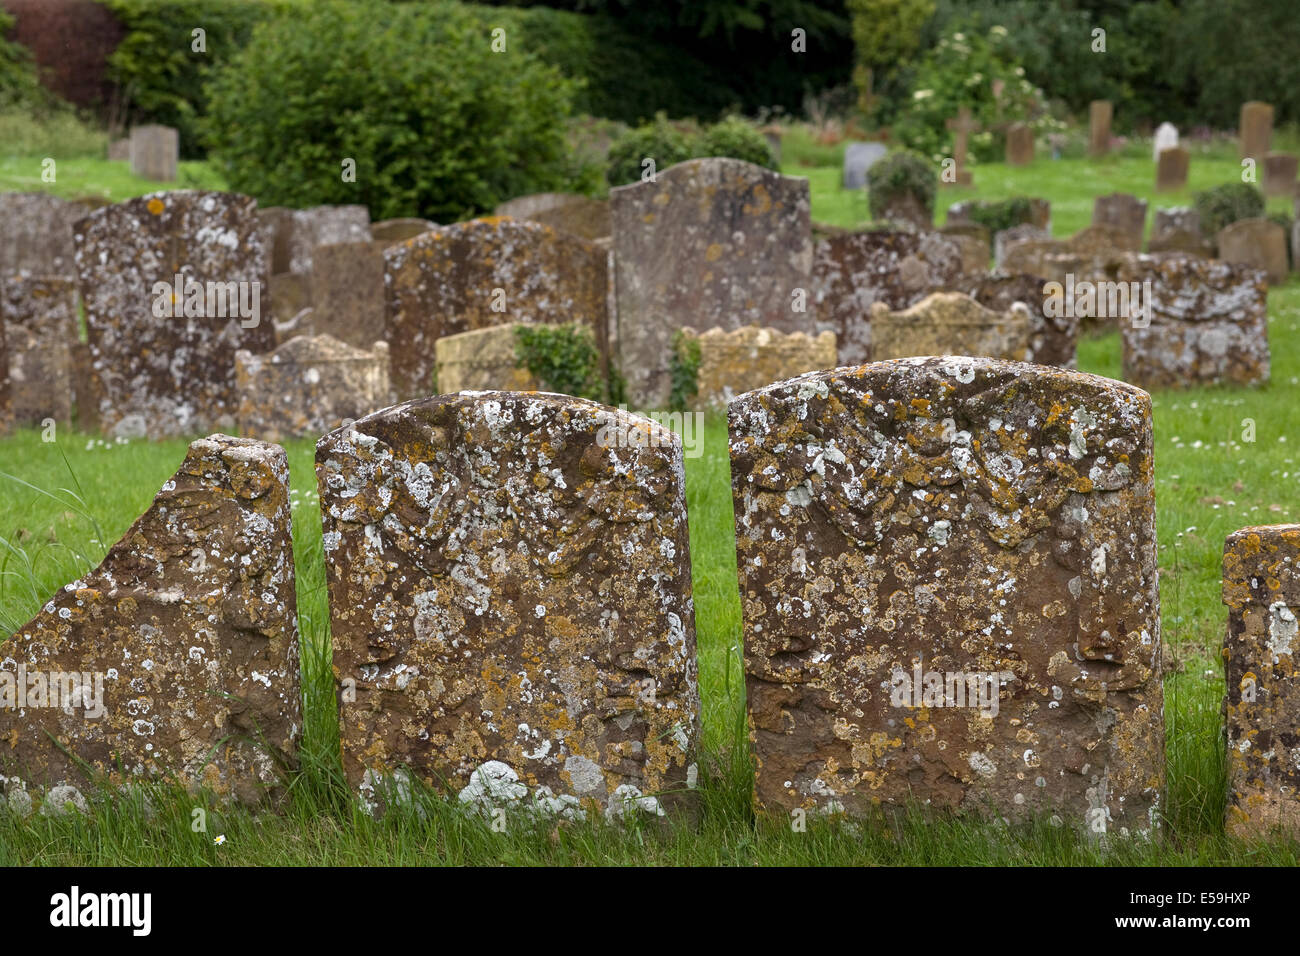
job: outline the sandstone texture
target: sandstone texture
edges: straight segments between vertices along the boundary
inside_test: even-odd
[[[737,395],[811,371],[834,368],[839,365],[834,334],[826,330],[813,337],[801,332],[785,333],[753,325],[728,332],[716,327],[701,334],[689,328],[683,330],[685,341],[697,341],[700,351],[700,364],[698,369],[696,404],[702,408],[721,410]]]
[[[75,281],[57,276],[44,277],[12,275],[0,281],[0,320],[4,325],[9,356],[8,369],[14,417],[19,424],[40,425],[48,419],[67,424],[72,420],[72,407],[77,385],[73,364],[73,347],[78,343]]]
[[[516,332],[518,322],[443,337],[436,342],[437,365],[436,381],[438,393],[449,394],[465,390],[529,391],[538,389],[539,383],[518,358]]]
[[[872,306],[873,351],[875,360],[930,355],[964,355],[1023,360],[1028,350],[1031,323],[1028,309],[1023,303],[1014,302],[1008,312],[998,313],[985,308],[969,296],[958,292],[936,292],[906,310],[892,311],[881,302]]]

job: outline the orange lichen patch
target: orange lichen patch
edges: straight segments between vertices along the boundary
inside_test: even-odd
[[[149,212],[156,216],[161,215],[165,209],[165,203],[159,198],[155,197],[148,200],[146,207]]]

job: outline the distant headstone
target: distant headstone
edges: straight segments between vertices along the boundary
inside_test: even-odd
[[[1262,162],[1271,147],[1272,134],[1274,118],[1274,108],[1268,104],[1257,100],[1242,104],[1239,123],[1240,153],[1242,158],[1253,158],[1258,162]]]
[[[1148,251],[1154,253],[1158,252],[1179,251],[1203,256],[1208,254],[1207,244],[1201,230],[1199,213],[1192,207],[1169,207],[1155,210],[1150,238],[1148,242]]]
[[[968,274],[976,274],[988,272],[991,256],[991,247],[988,228],[975,224],[959,224],[943,227],[939,231],[958,244],[961,252],[962,272]]]
[[[163,182],[174,182],[178,177],[179,147],[179,134],[175,128],[152,124],[131,128],[129,139],[129,155],[132,174],[147,179]]]
[[[1006,134],[1005,155],[1006,164],[1014,166],[1021,166],[1031,164],[1034,158],[1035,139],[1033,131],[1027,124],[1015,123],[1008,127]]]
[[[1264,156],[1262,183],[1264,194],[1270,196],[1292,197],[1296,194],[1297,172],[1300,167],[1300,156],[1293,154],[1270,152]]]
[[[287,250],[289,258],[287,271],[302,274],[312,274],[314,250],[317,246],[371,241],[369,210],[365,205],[326,205],[300,210],[292,210]]]
[[[273,318],[278,323],[286,322],[304,310],[310,308],[313,302],[311,275],[306,275],[287,272],[270,275],[268,287]]]
[[[1157,127],[1153,140],[1153,160],[1158,161],[1161,153],[1166,150],[1179,147],[1179,134],[1177,129],[1172,123],[1164,122]]]
[[[745,392],[812,371],[833,368],[839,366],[834,333],[825,330],[814,337],[801,332],[788,333],[748,326],[730,331],[714,328],[700,334],[689,328],[683,330],[684,340],[698,345],[700,356],[697,378],[697,392],[692,404],[699,408],[724,411],[731,400]]]
[[[849,142],[844,153],[842,176],[842,187],[847,190],[863,189],[866,185],[866,174],[873,165],[887,154],[887,148],[884,144],[876,142]]]
[[[510,323],[441,337],[436,341],[436,384],[438,394],[452,394],[463,391],[535,391],[542,387],[520,359],[517,346],[517,332],[522,323]]]
[[[1155,188],[1157,192],[1172,191],[1184,188],[1187,184],[1190,162],[1190,154],[1187,149],[1180,147],[1172,147],[1162,151],[1158,157]]]
[[[592,240],[608,237],[611,231],[608,201],[594,199],[581,195],[558,193],[545,193],[516,198],[496,207],[496,215],[543,223],[559,230]]]
[[[314,331],[318,334],[328,335],[357,349],[369,349],[375,342],[385,340],[384,244],[373,240],[319,245],[314,249],[310,288]]]
[[[1111,128],[1113,113],[1113,105],[1110,101],[1099,100],[1091,102],[1089,114],[1090,123],[1089,140],[1089,152],[1093,157],[1106,155],[1110,148]]]
[[[953,157],[955,168],[955,180],[950,184],[968,186],[972,184],[973,178],[966,166],[969,133],[981,131],[982,127],[972,119],[972,114],[968,107],[963,106],[959,109],[957,117],[946,120],[945,127],[953,133]],[[941,182],[946,182],[941,176]]]
[[[23,275],[77,277],[73,225],[91,211],[88,206],[67,201],[43,192],[0,194],[0,275]]]
[[[418,218],[398,218],[371,223],[371,235],[373,240],[387,245],[410,238],[428,231],[438,228],[438,224],[430,220]]]
[[[1226,262],[1243,264],[1264,271],[1270,284],[1280,284],[1287,279],[1288,267],[1285,230],[1282,226],[1265,218],[1248,218],[1231,223],[1220,231],[1216,238],[1218,258]]]
[[[1096,197],[1093,208],[1092,226],[1114,226],[1131,236],[1131,248],[1140,249],[1143,240],[1148,205],[1146,201],[1129,194],[1113,193],[1108,195]]]
[[[1024,361],[1028,350],[1031,318],[1025,304],[1016,302],[1007,313],[996,313],[984,307],[969,296],[959,292],[936,292],[907,309],[895,312],[883,303],[877,302],[871,307],[872,361],[913,356],[942,355],[982,356]]]
[[[1029,312],[1029,338],[1025,361],[1064,368],[1075,368],[1077,363],[1077,345],[1079,334],[1079,319],[1071,312],[1050,313],[1045,307],[1046,296],[1043,278],[1026,274],[995,273],[976,277],[965,277],[952,288],[969,296],[981,305],[995,313],[1010,313],[1015,303],[1023,303]]]
[[[72,419],[72,406],[78,383],[74,375],[72,350],[78,339],[76,286],[74,280],[62,277],[35,277],[19,275],[0,280],[0,316],[3,320],[9,356],[8,369],[14,417],[19,424],[40,425],[47,419],[69,424]]]
[[[1012,247],[1021,242],[1032,241],[1045,241],[1051,239],[1049,232],[1045,229],[1029,223],[1022,224],[1000,231],[994,236],[994,254],[995,268],[1002,270],[1008,252]]]

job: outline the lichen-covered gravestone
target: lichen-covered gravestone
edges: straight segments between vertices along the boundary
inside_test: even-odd
[[[75,262],[74,224],[90,212],[90,208],[83,204],[64,200],[46,193],[0,193],[0,269],[0,275],[21,274],[75,278],[77,274]]]
[[[892,311],[882,303],[873,304],[871,311],[874,360],[926,355],[963,355],[1024,360],[1028,350],[1031,323],[1029,311],[1024,303],[1014,302],[1008,312],[998,313],[986,308],[967,295],[959,292],[936,292],[905,310]]]
[[[784,333],[752,325],[729,332],[716,328],[699,333],[689,328],[683,329],[682,348],[690,348],[690,342],[698,345],[700,358],[696,382],[697,392],[691,403],[699,407],[722,411],[735,396],[759,387],[811,371],[836,367],[839,363],[834,334],[826,330],[813,337],[801,332]]]
[[[733,329],[752,324],[784,331],[810,331],[812,306],[808,291],[812,258],[808,180],[786,176],[736,159],[712,158],[688,161],[658,172],[656,180],[615,188],[610,195],[618,322],[618,347],[631,405],[651,409],[666,409],[670,393],[670,346],[673,333],[683,327]]]
[[[164,182],[172,182],[178,178],[179,149],[179,131],[175,128],[162,125],[152,124],[130,128],[128,154],[132,174],[146,179]]]
[[[1125,248],[1137,249],[1141,248],[1148,205],[1146,201],[1129,194],[1113,193],[1108,195],[1095,197],[1092,218],[1092,226],[1109,226],[1121,231],[1127,239],[1123,244]],[[1122,244],[1117,238],[1116,244]]]
[[[301,210],[294,210],[290,213],[287,239],[288,271],[305,275],[313,273],[314,251],[318,246],[371,241],[369,209],[363,205],[324,205]]]
[[[159,438],[190,434],[214,427],[234,426],[234,352],[241,348],[257,353],[271,350],[275,343],[271,314],[263,308],[266,291],[265,252],[258,227],[255,201],[243,195],[200,191],[177,191],[151,194],[98,210],[77,223],[75,233],[80,290],[85,307],[93,387],[102,428],[111,435]]]
[[[1027,306],[1029,317],[1029,337],[1025,361],[1039,364],[1070,368],[1076,368],[1079,321],[1073,314],[1049,314],[1045,306],[1044,280],[1034,275],[996,273],[977,277],[965,277],[953,286],[954,291],[963,292],[987,309],[997,313],[1009,313],[1017,301]]]
[[[589,241],[542,224],[504,218],[486,218],[440,228],[385,249],[386,338],[392,350],[392,384],[398,400],[429,396],[437,360],[436,343],[441,337],[482,328],[518,322],[557,324],[576,322],[591,327],[602,357],[608,353],[608,253]]]
[[[695,787],[699,716],[691,577],[680,438],[650,420],[580,399],[543,393],[469,392],[412,401],[385,410],[325,436],[317,445],[316,464],[322,506],[336,676],[340,681],[343,767],[350,785],[371,805],[401,786],[403,768],[484,811],[520,806],[551,814],[662,812]]]
[[[0,768],[11,807],[38,788],[84,787],[100,774],[112,785],[170,775],[189,788],[207,787],[222,796],[253,804],[282,790],[284,769],[294,766],[301,729],[296,604],[286,454],[280,447],[217,434],[192,443],[181,467],[163,486],[148,509],[91,573],[61,588],[38,615],[0,646]]]
[[[1205,257],[1208,253],[1207,244],[1201,229],[1199,212],[1191,207],[1172,207],[1155,210],[1152,229],[1148,245],[1148,252],[1184,252]]]
[[[1134,387],[1095,376],[1014,362],[951,357],[903,359],[803,376],[741,396],[729,408],[730,446],[750,721],[759,804],[772,811],[863,811],[880,804],[916,803],[1015,818],[1041,811],[1090,834],[1149,834],[1157,828],[1164,763],[1150,396]]]
[[[1262,271],[1245,266],[1193,257],[1133,256],[1125,262],[1118,279],[1150,290],[1150,298],[1140,322],[1120,321],[1123,379],[1145,388],[1184,387],[1224,382],[1245,385],[1266,382],[1271,369],[1267,319],[1267,289]]]
[[[840,363],[850,366],[872,360],[871,308],[877,301],[896,311],[907,308],[938,289],[949,287],[963,275],[962,250],[952,238],[936,233],[915,234],[873,230],[831,237],[816,243],[812,280],[816,330],[835,333]]]
[[[497,206],[495,215],[538,222],[549,225],[558,230],[593,240],[602,239],[611,235],[609,204],[607,200],[599,200],[575,194],[555,193],[545,193],[519,197]]]
[[[75,282],[68,277],[12,275],[0,281],[0,321],[4,326],[9,353],[8,368],[14,415],[18,423],[40,425],[48,418],[64,424],[71,421],[73,400],[78,388],[73,369],[73,347],[78,342]]]
[[[436,376],[437,392],[449,394],[465,390],[494,390],[525,391],[536,390],[540,384],[519,358],[517,331],[521,326],[518,322],[441,337],[436,344],[437,366]]]
[[[278,442],[295,437],[318,436],[390,404],[389,371],[389,349],[383,341],[372,343],[372,351],[363,351],[327,335],[296,336],[266,355],[256,355],[242,349],[235,354],[239,429],[243,436]]]
[[[311,301],[313,309],[313,328],[317,334],[327,334],[358,348],[367,349],[385,337],[384,243],[372,241],[353,242],[318,245],[312,252]]]
[[[1224,704],[1229,781],[1228,832],[1241,838],[1262,838],[1278,827],[1293,838],[1300,837],[1300,713],[1297,610],[1300,604],[1300,525],[1253,526],[1233,532],[1226,538],[1223,561],[1223,601],[1228,608],[1228,624],[1223,647],[1226,698]]]

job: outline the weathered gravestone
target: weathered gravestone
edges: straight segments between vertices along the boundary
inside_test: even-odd
[[[373,240],[319,245],[313,250],[310,289],[314,331],[318,334],[326,334],[360,349],[367,349],[385,337],[385,297],[384,244]]]
[[[1019,166],[1027,165],[1033,162],[1035,144],[1033,131],[1028,125],[1021,123],[1014,123],[1006,130],[1005,155],[1005,160],[1008,165]]]
[[[972,119],[972,115],[969,107],[963,106],[958,110],[958,117],[945,120],[945,127],[953,133],[953,165],[951,175],[941,175],[940,182],[946,184],[968,186],[972,184],[974,178],[966,166],[969,135],[974,132],[980,132],[982,127]]]
[[[0,324],[4,325],[9,354],[8,369],[14,418],[20,424],[41,425],[47,418],[62,423],[71,422],[73,401],[78,385],[74,374],[72,348],[78,341],[75,281],[61,276],[37,277],[18,275],[0,281]]]
[[[252,198],[235,194],[197,191],[177,191],[151,194],[98,210],[76,224],[76,258],[91,355],[91,386],[99,402],[98,414],[103,430],[115,436],[171,437],[234,424],[234,352],[241,347],[259,353],[275,347],[272,321],[262,308],[266,285],[265,256]]]
[[[1271,105],[1258,101],[1251,101],[1243,104],[1240,111],[1239,134],[1240,154],[1242,158],[1252,158],[1261,163],[1271,147],[1274,111]]]
[[[544,193],[516,198],[498,206],[495,211],[496,215],[538,222],[549,225],[558,230],[593,240],[611,236],[609,202],[575,194],[555,193]]]
[[[1111,129],[1113,113],[1113,105],[1110,101],[1098,100],[1090,102],[1089,117],[1089,151],[1092,156],[1102,156],[1108,154],[1110,147]]]
[[[1172,207],[1155,210],[1152,229],[1148,244],[1148,252],[1183,252],[1203,256],[1208,254],[1207,244],[1201,229],[1199,213],[1193,207]]]
[[[1006,313],[995,313],[961,292],[935,292],[906,310],[892,311],[882,303],[876,303],[870,308],[874,361],[913,356],[940,355],[962,355],[1024,360],[1027,356],[1031,323],[1028,307],[1016,301]]]
[[[171,183],[178,178],[179,144],[178,130],[167,126],[150,124],[130,129],[128,150],[132,174],[147,179]]]
[[[655,182],[642,182],[610,190],[619,350],[631,406],[648,409],[666,409],[670,390],[669,347],[673,333],[683,326],[732,329],[751,324],[787,331],[809,330],[807,295],[812,265],[808,180],[783,175],[740,160],[714,158],[688,161],[659,172]]]
[[[1224,705],[1229,792],[1226,827],[1231,835],[1245,839],[1269,837],[1276,827],[1293,838],[1300,837],[1300,764],[1297,735],[1300,724],[1300,697],[1296,690],[1300,672],[1297,660],[1297,611],[1300,607],[1300,576],[1296,565],[1300,558],[1300,525],[1246,527],[1227,536],[1223,559],[1223,602],[1228,608],[1228,623],[1223,646],[1226,697]]]
[[[994,257],[995,267],[998,271],[1003,269],[1007,255],[1010,249],[1021,242],[1036,241],[1051,241],[1051,236],[1047,230],[1036,225],[1027,223],[1023,223],[1016,226],[998,231],[994,237]]]
[[[27,795],[26,787],[86,786],[92,773],[114,785],[170,775],[192,790],[206,787],[220,796],[250,803],[282,791],[284,770],[294,767],[301,726],[296,605],[286,454],[280,447],[218,434],[193,442],[180,469],[163,485],[153,503],[92,572],[60,589],[36,617],[0,646],[0,774],[8,776],[10,807]]]
[[[1264,271],[1270,284],[1280,284],[1287,279],[1288,267],[1285,230],[1282,226],[1265,218],[1248,218],[1231,223],[1218,232],[1216,239],[1219,258],[1226,262],[1247,265]]]
[[[462,391],[536,391],[542,386],[519,358],[517,332],[522,323],[509,323],[443,337],[436,342],[436,391],[441,394],[450,394]]]
[[[751,737],[757,762],[756,799],[767,810],[866,813],[875,805],[909,802],[1016,818],[1042,811],[1091,834],[1150,835],[1158,825],[1164,763],[1150,397],[1132,386],[1077,372],[983,359],[949,357],[899,360],[808,375],[741,396],[728,411]]]
[[[73,203],[45,193],[0,193],[0,275],[24,274],[76,278],[74,233],[74,224],[90,212],[89,207],[79,203]]]
[[[976,274],[988,272],[991,255],[991,243],[988,228],[975,223],[957,223],[943,226],[939,232],[956,242],[960,250],[961,268],[963,273]]]
[[[1029,333],[1025,361],[1065,368],[1076,368],[1079,319],[1072,314],[1053,312],[1049,315],[1045,305],[1044,279],[1026,274],[995,273],[977,277],[964,277],[952,287],[954,291],[962,292],[993,313],[1009,313],[1017,302],[1025,304],[1029,315]]]
[[[272,315],[276,323],[287,323],[305,309],[311,308],[313,301],[312,276],[286,272],[270,275],[268,281],[268,292]]]
[[[373,342],[373,351],[364,351],[324,334],[297,336],[264,356],[241,350],[235,355],[239,430],[243,436],[276,442],[303,436],[318,436],[389,405],[389,351],[386,342]]]
[[[1109,226],[1121,230],[1130,237],[1130,241],[1125,244],[1125,248],[1141,249],[1147,211],[1147,202],[1129,194],[1114,193],[1104,196],[1099,196],[1094,201],[1091,226]]]
[[[878,301],[897,311],[914,304],[936,289],[948,287],[963,275],[961,249],[948,237],[935,233],[908,233],[877,231],[842,234],[816,243],[812,279],[816,331],[834,332],[840,363],[854,365],[872,360],[871,306]]]
[[[336,674],[346,687],[340,707],[343,765],[349,784],[373,806],[383,800],[389,775],[400,790],[402,767],[484,811],[514,806],[553,814],[662,812],[695,787],[699,715],[691,577],[680,438],[653,421],[580,399],[541,393],[475,392],[440,396],[394,406],[325,436],[317,445],[316,463],[322,508]]]
[[[1171,149],[1179,148],[1179,134],[1177,129],[1173,124],[1166,121],[1157,126],[1153,139],[1153,160],[1158,161],[1162,152]]]
[[[437,228],[438,224],[430,220],[418,218],[398,218],[371,223],[371,236],[373,240],[387,245],[408,239]]]
[[[752,326],[729,331],[716,328],[701,333],[689,328],[683,329],[683,346],[698,345],[700,359],[696,381],[697,391],[692,403],[699,408],[723,410],[736,395],[810,371],[833,368],[838,365],[835,335],[826,330],[813,337],[801,332],[787,333]]]
[[[1266,196],[1275,196],[1290,197],[1296,194],[1297,172],[1300,167],[1300,157],[1293,154],[1270,152],[1265,155],[1263,162],[1263,191]]]
[[[1157,192],[1174,191],[1185,187],[1188,179],[1190,160],[1190,154],[1185,148],[1173,147],[1161,151],[1157,161],[1156,182],[1155,188]]]
[[[1119,281],[1139,290],[1146,303],[1141,321],[1121,322],[1123,379],[1147,389],[1191,386],[1221,382],[1252,384],[1268,381],[1270,363],[1264,273],[1250,267],[1188,256],[1164,258],[1133,256],[1120,268]]]
[[[846,147],[842,170],[842,188],[849,190],[865,189],[867,173],[873,165],[887,154],[887,148],[884,144],[875,142],[849,142]]]
[[[588,241],[541,224],[506,218],[487,218],[442,227],[385,249],[386,338],[392,351],[392,384],[398,400],[430,395],[436,362],[436,342],[442,337],[476,329],[518,322],[553,324],[576,322],[591,327],[602,357],[608,355],[607,252]]]
[[[364,205],[324,205],[291,212],[287,245],[288,257],[287,270],[275,269],[274,272],[287,271],[305,275],[313,272],[313,253],[317,246],[371,241],[369,210]]]

